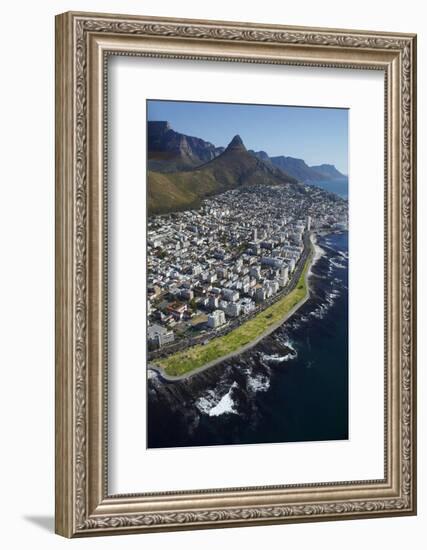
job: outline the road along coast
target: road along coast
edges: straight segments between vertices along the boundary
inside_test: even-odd
[[[264,310],[259,314],[225,335],[211,340],[205,345],[200,344],[171,355],[149,364],[148,368],[157,372],[167,381],[175,381],[187,378],[210,368],[225,360],[229,359],[246,351],[257,345],[261,340],[276,330],[287,320],[308,300],[310,293],[308,279],[313,263],[319,258],[319,251],[315,243],[315,236],[311,234],[309,243],[310,249],[303,268],[295,288],[288,294]]]

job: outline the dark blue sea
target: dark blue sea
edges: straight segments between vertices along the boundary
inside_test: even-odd
[[[311,294],[307,302],[282,326],[249,351],[186,380],[171,383],[163,382],[155,372],[149,372],[148,385],[148,448],[166,447],[332,440],[348,439],[348,232],[318,237],[318,258],[313,267],[310,277]]]
[[[307,184],[316,186],[321,188],[325,190],[338,195],[343,198],[348,199],[348,178],[344,178],[342,179],[328,180],[311,182],[307,182]]]

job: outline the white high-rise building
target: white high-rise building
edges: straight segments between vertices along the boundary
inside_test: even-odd
[[[223,296],[225,300],[229,301],[234,302],[238,301],[239,297],[239,292],[236,291],[232,289],[224,289],[223,292]]]
[[[262,287],[260,287],[256,289],[255,294],[255,298],[256,302],[262,302],[266,297],[266,292],[264,288]]]
[[[221,310],[214,310],[208,317],[208,321],[207,323],[210,328],[216,328],[222,325],[226,322],[225,313]]]
[[[228,316],[233,317],[238,317],[240,314],[241,308],[240,304],[238,304],[230,302],[230,304],[229,302],[225,311]]]
[[[289,269],[287,266],[283,266],[280,270],[278,279],[280,287],[285,287],[288,281],[289,277]]]
[[[257,228],[254,228],[253,231],[252,240],[255,244],[257,241]]]
[[[218,309],[219,299],[217,296],[211,295],[210,295],[208,300],[208,304],[209,308],[214,309]]]

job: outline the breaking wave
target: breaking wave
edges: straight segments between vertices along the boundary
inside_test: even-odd
[[[346,267],[346,265],[342,263],[339,262],[339,261],[332,258],[330,260],[331,265],[339,269],[345,269]]]
[[[233,382],[228,392],[218,400],[215,391],[211,390],[204,396],[200,397],[196,402],[196,406],[199,411],[210,416],[219,416],[225,414],[237,414],[232,396],[233,389],[238,386],[237,382]]]
[[[260,358],[262,362],[268,364],[273,363],[280,363],[288,361],[296,358],[298,354],[293,344],[286,334],[277,334],[276,339],[277,343],[282,347],[286,349],[286,353],[266,353],[264,352],[260,354]]]
[[[262,391],[267,391],[270,387],[270,381],[268,377],[266,376],[260,375],[258,376],[249,376],[247,380],[247,384],[248,388],[254,392],[254,393]]]

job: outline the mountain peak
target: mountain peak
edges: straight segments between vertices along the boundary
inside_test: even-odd
[[[149,120],[148,122],[148,126],[149,130],[154,131],[152,130],[159,132],[165,132],[171,129],[170,123],[166,120],[162,121],[158,120],[153,121]]]
[[[235,135],[228,145],[226,150],[242,150],[246,151],[246,147],[245,147],[241,138],[239,135]]]

